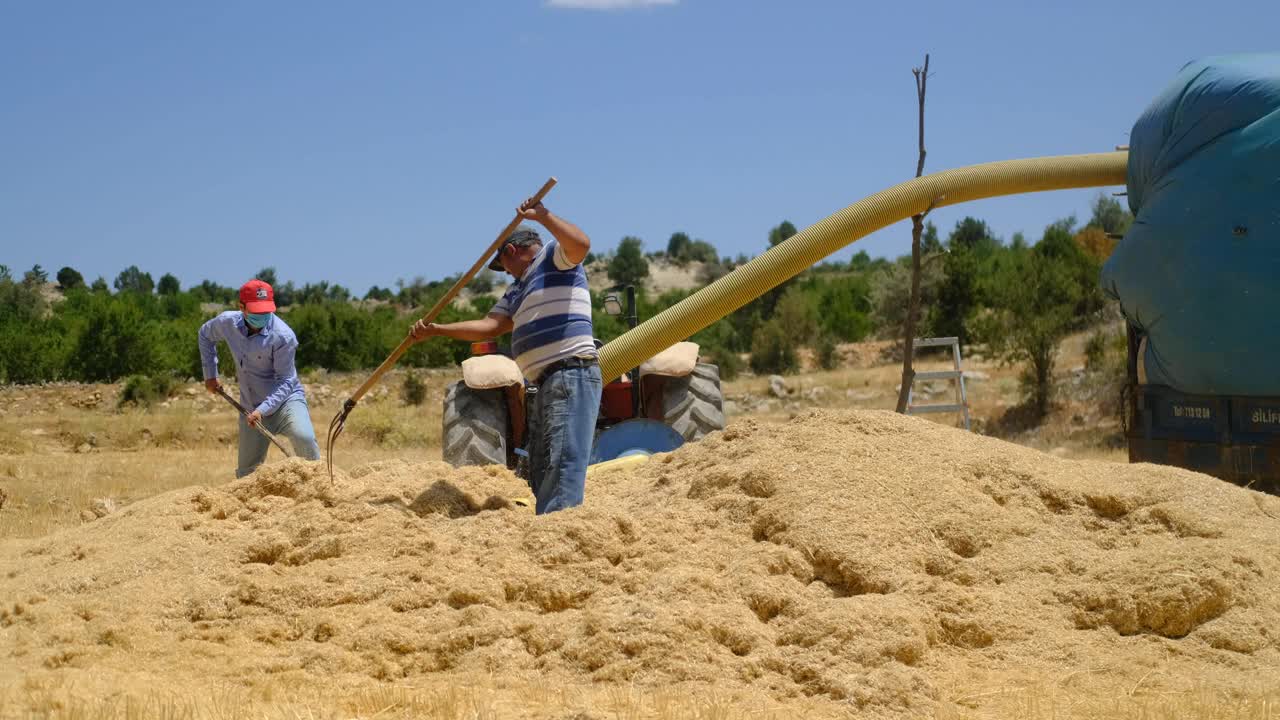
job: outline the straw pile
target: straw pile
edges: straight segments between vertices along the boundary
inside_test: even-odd
[[[514,501],[529,491],[506,471],[387,461],[359,468],[330,482],[321,463],[283,462],[220,488],[194,487],[151,498],[70,531],[0,548],[0,677],[11,686],[28,677],[143,675],[160,684],[216,679],[244,683],[280,678],[359,686],[487,674],[565,685],[628,684],[738,689],[784,704],[806,698],[875,715],[931,713],[957,689],[1064,680],[1098,692],[1134,687],[1177,690],[1204,683],[1231,694],[1280,663],[1280,500],[1177,469],[1074,462],[887,412],[813,412],[784,425],[759,426],[749,421],[632,469],[592,473],[585,507],[542,517]]]

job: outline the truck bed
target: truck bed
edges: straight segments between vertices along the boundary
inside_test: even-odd
[[[1274,494],[1280,494],[1280,397],[1201,396],[1184,394],[1166,386],[1132,384],[1130,388],[1129,412],[1126,427],[1130,463],[1144,462],[1181,467],[1210,475],[1239,485]]]

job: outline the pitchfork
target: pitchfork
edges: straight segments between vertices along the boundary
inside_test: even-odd
[[[292,457],[292,455],[278,439],[260,423],[250,425],[284,453],[286,457]],[[241,416],[246,419],[246,425],[249,412],[242,405],[226,392],[224,388],[219,385],[215,391],[221,396],[239,412]]]
[[[332,482],[333,476],[333,446],[345,427],[345,422],[357,403],[399,359],[415,342],[410,333],[355,392],[351,397],[344,401],[342,408],[330,423],[326,450],[329,474]],[[449,289],[422,318],[422,322],[431,323],[434,319],[489,261],[509,235],[514,231],[523,218],[518,213],[515,218],[507,225],[470,270]],[[558,181],[552,176],[533,197],[530,205],[537,205]]]

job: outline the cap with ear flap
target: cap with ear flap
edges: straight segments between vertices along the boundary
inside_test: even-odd
[[[521,227],[508,236],[504,242],[500,245],[494,257],[489,265],[489,269],[501,272],[505,270],[500,261],[502,254],[508,245],[527,246],[536,243],[541,243],[541,239],[539,235],[535,230],[525,227]]]

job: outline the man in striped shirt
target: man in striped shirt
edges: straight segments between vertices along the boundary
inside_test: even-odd
[[[474,342],[512,332],[512,353],[526,379],[539,387],[527,411],[529,422],[530,483],[535,496],[538,515],[579,505],[583,502],[586,468],[591,453],[602,388],[591,318],[591,301],[583,263],[591,245],[588,236],[575,225],[551,213],[540,202],[526,201],[518,211],[523,218],[539,222],[554,238],[546,243],[533,228],[522,226],[505,239],[489,268],[510,273],[516,280],[484,319],[445,324],[417,322],[410,333],[418,341],[438,335]]]

